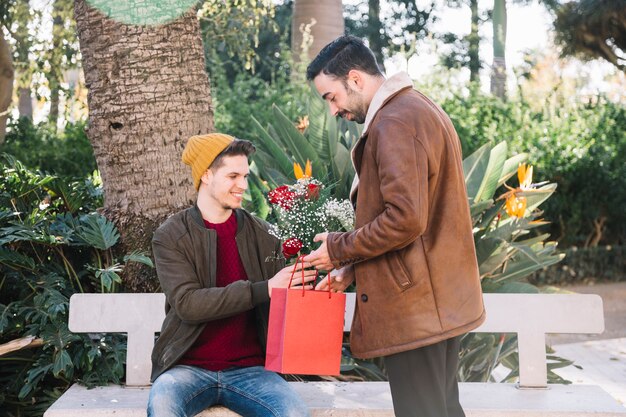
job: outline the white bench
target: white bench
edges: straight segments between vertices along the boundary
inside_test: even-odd
[[[484,294],[487,321],[474,332],[517,333],[520,365],[520,384],[460,383],[460,399],[468,417],[541,416],[617,416],[626,417],[626,409],[599,387],[584,385],[547,385],[545,338],[546,333],[601,333],[604,329],[602,299],[597,295],[531,294]],[[119,332],[128,334],[128,347],[126,373],[126,386],[105,386],[90,390],[75,384],[45,412],[44,417],[64,417],[87,416],[145,417],[151,366],[150,358],[155,333],[159,332],[164,316],[164,294],[76,294],[70,300],[69,329],[74,332],[105,333]],[[329,416],[345,417],[356,416],[393,416],[391,397],[387,382],[354,382],[346,383],[324,382],[292,382],[294,387],[309,405],[314,417]],[[232,417],[238,415],[222,407],[214,407],[200,413],[198,417]],[[355,299],[354,294],[348,294],[346,312],[345,330],[349,331],[353,316]]]

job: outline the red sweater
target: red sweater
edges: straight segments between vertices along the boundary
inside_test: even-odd
[[[218,371],[233,367],[243,367],[264,365],[264,358],[258,337],[254,309],[233,316],[208,322],[193,346],[184,355],[179,364],[198,366],[213,371]],[[236,281],[248,279],[240,258],[235,238],[237,227],[236,218],[234,212],[226,222],[219,224],[215,224],[205,221],[205,227],[216,230],[217,236],[217,287],[224,287]]]

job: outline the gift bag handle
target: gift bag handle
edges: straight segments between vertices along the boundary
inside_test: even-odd
[[[295,275],[296,269],[299,262],[303,262],[302,263],[304,267],[304,258],[307,255],[302,255],[297,258],[293,268],[288,288],[291,288],[292,282]],[[305,292],[305,281],[304,268],[301,270],[302,280],[302,295],[304,298]],[[330,299],[331,297],[330,278],[330,274],[328,274],[328,293]],[[315,280],[318,276],[318,271],[316,270]]]

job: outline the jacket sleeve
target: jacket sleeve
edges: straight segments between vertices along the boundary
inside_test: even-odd
[[[327,242],[331,262],[337,267],[343,266],[375,257],[387,252],[400,249],[415,241],[425,230],[427,225],[429,204],[428,199],[428,156],[422,144],[416,137],[413,129],[397,118],[385,118],[377,123],[371,130],[368,138],[377,167],[377,174],[380,180],[380,190],[384,206],[383,211],[370,222],[353,231],[345,233],[330,233]]]
[[[165,239],[161,238],[162,233],[156,232],[152,244],[157,272],[161,286],[169,304],[181,321],[191,324],[197,324],[232,316],[251,309],[255,306],[269,300],[267,281],[256,282],[244,281],[237,281],[224,287],[216,288],[203,288],[193,265],[187,258],[186,254],[176,246],[176,242],[169,237]]]

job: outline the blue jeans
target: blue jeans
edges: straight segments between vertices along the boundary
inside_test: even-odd
[[[206,408],[215,405],[222,405],[246,417],[304,417],[309,415],[307,406],[283,378],[273,372],[267,371],[261,366],[238,368],[215,372],[192,366],[178,365],[160,375],[153,384],[149,394],[148,407],[148,417],[192,417]]]

